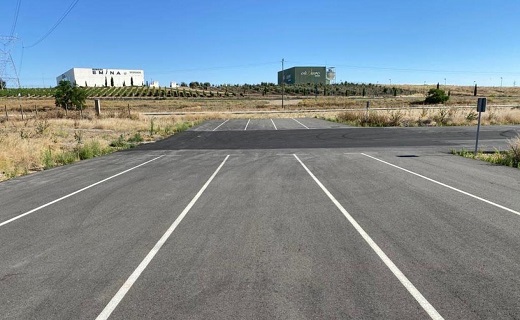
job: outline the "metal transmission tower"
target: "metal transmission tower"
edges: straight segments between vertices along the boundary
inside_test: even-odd
[[[19,39],[13,36],[0,36],[0,87],[5,82],[6,87],[13,87],[20,88],[20,84],[19,77],[17,72],[16,67],[11,54],[11,50],[14,45]]]

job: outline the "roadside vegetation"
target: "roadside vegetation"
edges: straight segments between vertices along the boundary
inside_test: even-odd
[[[396,126],[405,127],[436,126],[461,126],[476,125],[479,116],[474,107],[466,108],[449,107],[431,108],[422,107],[418,108],[394,108],[386,110],[352,110],[341,112],[334,116],[324,116],[323,118],[327,120],[355,126],[380,127]],[[520,108],[516,107],[488,107],[488,110],[482,114],[481,121],[482,125],[495,125],[520,124]]]
[[[270,83],[255,85],[225,85],[215,86],[208,83],[193,82],[176,88],[124,87],[120,88],[112,87],[82,88],[77,86],[33,89],[0,89],[0,181],[21,175],[98,156],[144,143],[149,143],[187,129],[203,120],[220,118],[260,118],[271,117],[315,117],[360,126],[436,126],[475,125],[477,121],[476,100],[473,86],[464,87],[442,86],[432,89],[427,86],[414,86],[398,85],[390,87],[376,84],[345,83],[323,86],[308,85],[286,86],[284,108],[281,102],[281,87]],[[482,116],[482,125],[520,124],[520,88],[478,87],[479,95],[488,96],[488,109]],[[101,114],[96,116],[94,109],[94,98],[101,100]],[[430,95],[440,97],[440,101],[425,102]]]
[[[469,158],[480,160],[496,164],[513,167],[514,168],[520,168],[520,136],[509,140],[509,149],[504,151],[497,150],[492,153],[487,153],[479,152],[475,155],[473,151],[464,150],[457,151],[452,149],[452,154],[454,154]]]
[[[59,109],[47,112],[41,112],[22,119],[18,117],[12,117],[8,120],[3,119],[0,124],[0,181],[9,179],[18,176],[107,154],[116,151],[134,147],[142,143],[152,142],[185,130],[200,122],[202,118],[195,116],[187,116],[149,117],[136,113],[128,114],[126,110],[114,110],[98,117],[93,114],[93,110],[84,111],[81,116],[79,111],[69,112],[67,117],[64,110]]]

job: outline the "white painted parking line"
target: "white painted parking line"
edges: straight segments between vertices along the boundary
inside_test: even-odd
[[[53,201],[47,203],[29,211],[19,215],[1,223],[0,222],[0,227],[1,227],[21,218],[42,209],[56,203],[68,198],[93,187],[121,175],[140,167],[156,160],[163,157],[164,155],[160,156],[136,166],[114,175],[83,188],[71,193]]]
[[[250,119],[248,119],[248,121],[244,129],[244,131],[246,131],[250,122]]]
[[[299,121],[294,118],[291,119],[295,121],[307,129],[311,129],[310,128],[303,124]]]
[[[228,119],[226,120],[218,126],[211,131],[215,131],[219,128],[224,124],[230,120]]]
[[[278,130],[273,120],[274,119],[270,119],[276,131],[277,130]]]
[[[520,216],[520,212],[517,211],[488,200],[459,189],[422,175],[406,169],[390,163],[367,154],[361,153],[363,155],[370,158],[398,169],[414,175],[429,181],[447,188],[460,193],[481,201],[496,207]]]
[[[399,269],[356,221],[316,177],[298,157],[295,153],[294,155],[296,159],[324,192],[342,213],[374,251],[384,263],[391,271],[408,291],[413,296],[432,319],[444,319],[437,311]]]
[[[96,319],[97,320],[101,320],[108,319],[111,314],[122,300],[127,293],[161,248],[186,215],[194,205],[224,165],[230,156],[228,154],[220,165],[208,180],[181,213],[156,244],[121,287],[116,294],[110,301]]]

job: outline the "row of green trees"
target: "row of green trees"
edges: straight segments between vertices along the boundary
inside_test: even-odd
[[[56,101],[56,105],[68,109],[79,109],[83,108],[86,97],[159,97],[163,98],[170,97],[216,97],[237,96],[237,88],[239,96],[243,96],[246,93],[260,93],[264,95],[275,93],[276,94],[281,94],[281,87],[271,83],[262,83],[259,85],[226,85],[217,87],[222,91],[207,91],[204,89],[200,90],[200,85],[203,88],[210,88],[208,83],[190,83],[191,88],[187,90],[183,87],[174,89],[170,88],[131,87],[111,88],[82,88],[67,81],[61,81],[58,86],[52,89],[10,89],[1,91],[18,91],[18,95],[30,96],[30,92],[34,93],[39,90],[40,94],[51,95],[55,97]],[[293,85],[285,87],[285,93],[291,95],[296,95],[351,96],[384,95],[409,94],[414,92],[408,92],[402,89],[394,87],[390,88],[373,84],[363,85],[343,83],[341,86],[333,85]],[[430,104],[443,103],[449,99],[450,93],[446,94],[438,85],[436,89],[431,89],[426,97],[425,102]]]
[[[87,90],[69,82],[69,81],[62,80],[55,89],[54,96],[56,106],[60,107],[66,110],[76,109],[77,110],[82,110],[85,106],[85,102],[88,95]],[[449,98],[449,92],[447,96],[445,91],[436,86],[438,88],[430,89],[426,98],[425,102],[429,104],[437,104],[446,102]],[[183,88],[181,96],[185,96],[186,92]],[[365,95],[365,90],[363,87],[363,95]],[[176,91],[177,95],[180,91]]]

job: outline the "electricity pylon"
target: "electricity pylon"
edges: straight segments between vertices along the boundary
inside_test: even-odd
[[[7,87],[13,87],[20,88],[20,84],[19,77],[17,72],[16,67],[11,54],[11,50],[12,48],[18,40],[18,38],[13,36],[0,36],[0,87],[4,82]]]

